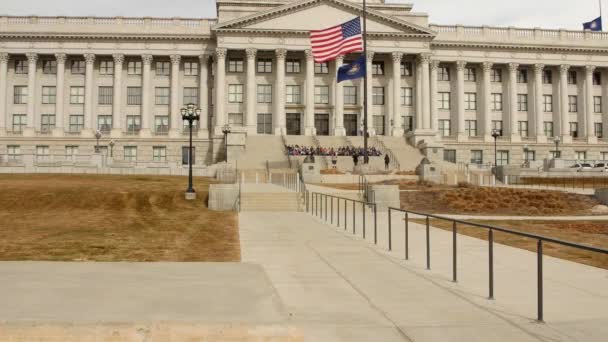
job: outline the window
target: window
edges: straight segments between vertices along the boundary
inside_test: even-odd
[[[528,74],[526,69],[518,69],[517,74],[517,83],[528,83]]]
[[[519,94],[517,95],[518,107],[518,111],[523,112],[529,111],[528,110],[528,95],[526,94]]]
[[[99,105],[112,105],[113,103],[113,87],[104,86],[100,86],[99,89],[98,99]]]
[[[196,163],[196,147],[192,146],[192,150],[188,147],[183,145],[182,150],[182,165],[189,165],[190,155],[190,151],[191,151],[192,157],[192,163],[190,164],[195,165]]]
[[[132,134],[139,132],[141,128],[141,118],[140,116],[136,116],[130,115],[131,116],[127,116],[127,133]]]
[[[141,75],[142,73],[142,62],[140,61],[129,61],[127,64],[127,70],[129,75]]]
[[[503,125],[502,120],[492,120],[492,129],[497,131],[499,132],[499,136],[503,136]]]
[[[449,137],[451,134],[451,124],[450,120],[449,120],[441,119],[443,120],[439,120],[439,131],[441,136],[445,137]]]
[[[603,125],[601,122],[598,122],[594,123],[594,132],[596,137],[599,138],[603,138]]]
[[[554,127],[553,122],[545,121],[543,124],[544,132],[545,136],[549,137],[553,137],[554,135]]]
[[[573,113],[578,112],[577,97],[576,95],[569,95],[568,98],[569,108],[569,112]]]
[[[449,68],[446,66],[442,66],[438,68],[438,81],[450,81],[450,79]]]
[[[15,133],[21,133],[26,126],[27,120],[27,118],[26,114],[14,114],[12,118],[13,119],[12,126],[12,131]]]
[[[290,60],[286,60],[286,73],[300,73],[301,71],[301,65],[300,60],[294,59],[288,59]]]
[[[169,105],[170,101],[170,88],[166,87],[156,87],[155,90],[155,104],[158,105]]]
[[[439,100],[438,108],[444,110],[449,110],[451,107],[451,94],[448,92],[442,92],[438,93],[438,102]]]
[[[233,73],[242,73],[244,70],[244,61],[241,59],[229,59],[228,64],[228,72]],[[258,70],[258,72],[262,72],[260,71]]]
[[[257,102],[260,103],[272,103],[272,85],[259,84],[258,86],[257,84]]]
[[[412,106],[413,104],[413,88],[407,87],[402,87],[401,90],[401,105],[404,106]]]
[[[74,74],[85,74],[86,70],[86,62],[83,60],[73,60],[71,63],[71,73]]]
[[[523,137],[528,137],[528,121],[518,121],[518,131],[520,136]]]
[[[575,151],[575,156],[578,161],[585,161],[587,159],[587,155],[586,151]]]
[[[135,146],[124,146],[124,160],[127,161],[132,162],[136,162],[137,160],[137,147]]]
[[[535,161],[536,159],[536,151],[530,150],[526,150],[528,151],[524,151],[524,160],[528,162],[531,161]]]
[[[314,65],[315,70],[315,74],[328,74],[329,72],[329,65],[327,62],[324,62],[320,63],[315,63],[315,67]]]
[[[38,157],[42,157],[39,159],[44,159],[50,155],[49,148],[49,146],[47,145],[37,145],[36,148],[36,156]]]
[[[112,75],[114,72],[114,62],[111,60],[101,60],[100,62],[99,71],[100,75]]]
[[[402,116],[402,127],[403,127],[405,132],[409,132],[412,131],[413,127],[413,117],[411,116]]]
[[[542,79],[543,84],[552,84],[552,71],[550,70],[543,70]]]
[[[298,85],[290,85],[286,86],[286,103],[289,104],[300,104],[301,102],[301,87]]]
[[[543,104],[544,112],[553,112],[553,96],[551,95],[543,95]]]
[[[272,114],[268,113],[258,113],[257,118],[257,133],[260,134],[272,134]]]
[[[66,145],[65,148],[65,155],[68,156],[73,156],[78,154],[78,146],[74,145]]]
[[[372,90],[372,104],[375,105],[383,105],[385,104],[384,93],[384,87],[373,87]]]
[[[571,85],[576,85],[577,83],[577,75],[576,71],[572,70],[571,70],[569,71],[568,72],[567,83]]]
[[[464,80],[470,82],[476,82],[476,72],[475,68],[470,67],[466,67],[464,71]]]
[[[329,102],[329,87],[327,86],[315,86],[315,104],[328,104]]]
[[[41,117],[41,132],[45,133],[49,132],[55,128],[55,114],[42,114]]]
[[[476,93],[465,93],[465,110],[477,110],[477,102]]]
[[[44,75],[45,74],[56,74],[57,72],[57,61],[55,60],[46,60],[42,62],[42,67]]]
[[[602,161],[608,161],[608,152],[601,152],[601,157]]]
[[[165,162],[166,160],[167,154],[166,147],[164,146],[153,146],[153,161],[160,162]]]
[[[491,95],[492,99],[492,110],[495,111],[502,111],[503,109],[503,97],[502,93],[494,93]]]
[[[258,59],[257,62],[257,72],[260,73],[272,73],[272,59]]]
[[[98,125],[97,126],[99,131],[103,133],[109,133],[112,129],[112,116],[110,115],[99,115],[97,118]]]
[[[56,87],[52,86],[46,86],[42,87],[42,104],[56,104]]]
[[[243,113],[229,113],[228,116],[228,123],[233,126],[243,126],[244,122],[243,115]]]
[[[377,62],[372,62],[372,75],[384,75],[384,62],[379,61]]]
[[[195,87],[185,87],[183,91],[183,101],[184,105],[190,104],[194,104],[197,105],[198,103],[198,96],[199,88]]]
[[[21,157],[20,146],[18,145],[8,145],[7,148],[8,160],[11,161],[21,161]]]
[[[594,96],[593,100],[594,102],[594,113],[602,113],[602,97],[600,96]]]
[[[384,115],[373,115],[372,119],[373,121],[373,127],[377,135],[385,135],[385,119]]]
[[[497,151],[497,165],[499,166],[508,165],[509,163],[509,151],[505,151],[503,150],[501,151]]]
[[[141,105],[142,103],[142,91],[141,87],[128,87],[127,90],[127,105]]]
[[[353,86],[345,86],[343,87],[344,97],[344,104],[349,105],[356,105],[357,103],[357,87]]]
[[[444,161],[446,161],[452,163],[456,163],[456,150],[446,150],[448,149],[444,150]]]
[[[157,76],[169,76],[171,72],[171,62],[157,61],[155,64],[155,71]]]
[[[570,122],[569,124],[569,128],[570,136],[574,138],[577,138],[578,136],[578,123],[576,122]]]
[[[19,60],[15,60],[15,73],[18,74],[28,74],[28,61],[24,59],[17,59]]]
[[[184,120],[182,120],[182,132],[187,133],[191,132],[190,131],[190,126],[188,121]],[[192,132],[197,132],[199,123],[198,121],[193,121],[192,128]]]
[[[491,71],[491,82],[500,83],[502,82],[502,70],[500,69],[493,68]]]
[[[28,87],[26,86],[14,86],[14,104],[27,104],[28,96]]]
[[[401,62],[400,69],[400,75],[403,76],[409,77],[413,75],[412,68],[412,63],[410,62]]]
[[[71,87],[70,90],[70,103],[73,104],[84,104],[85,100],[85,88],[80,86],[76,86],[78,87]]]
[[[481,150],[471,150],[471,164],[483,164],[483,151]]]
[[[242,103],[243,101],[243,85],[241,84],[230,84],[228,88],[228,99],[230,103]]]
[[[156,116],[154,117],[154,121],[155,133],[161,135],[163,135],[168,134],[169,130],[169,116],[162,115],[164,116]]]
[[[72,133],[80,133],[81,131],[84,127],[84,115],[70,115],[69,118],[69,132]]]
[[[593,75],[593,85],[601,85],[601,73],[599,72],[594,72]]]
[[[477,135],[477,121],[475,120],[466,120],[465,123],[465,130],[467,134],[467,136],[472,137],[478,136]]]
[[[199,65],[197,62],[189,61],[185,61],[184,64],[184,75],[187,76],[195,76],[199,75]]]

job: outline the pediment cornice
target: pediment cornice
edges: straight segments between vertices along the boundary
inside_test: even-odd
[[[242,29],[223,29],[220,36],[233,35],[248,35],[257,36],[261,35],[270,36],[277,36],[286,37],[291,36],[296,37],[309,36],[310,32],[301,30],[282,30],[260,29],[251,29],[246,28]],[[394,32],[376,32],[372,33],[368,33],[368,38],[382,39],[399,38],[404,38],[411,39],[415,38],[419,40],[431,40],[434,38],[426,34],[398,33]]]

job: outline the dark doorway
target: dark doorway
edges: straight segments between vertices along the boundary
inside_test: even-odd
[[[347,137],[348,136],[357,136],[358,134],[358,115],[356,114],[344,114],[344,125]]]
[[[315,114],[315,126],[317,134],[317,135],[324,136],[328,136],[329,134],[329,114]]]
[[[300,113],[287,113],[286,115],[286,119],[287,135],[301,135],[301,117]]]

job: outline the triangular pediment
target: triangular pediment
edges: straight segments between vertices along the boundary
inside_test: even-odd
[[[215,27],[216,31],[228,30],[293,31],[305,31],[316,30],[330,27],[363,15],[363,8],[358,4],[343,0],[300,0],[259,13],[219,24]],[[435,36],[434,32],[429,29],[368,9],[367,14],[368,33],[410,34]]]

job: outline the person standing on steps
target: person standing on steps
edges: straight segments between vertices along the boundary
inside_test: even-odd
[[[384,158],[385,166],[385,170],[389,171],[390,158],[388,154],[386,154]]]
[[[354,153],[353,155],[353,159],[354,167],[357,167],[358,163],[358,159],[359,157],[357,153]]]

